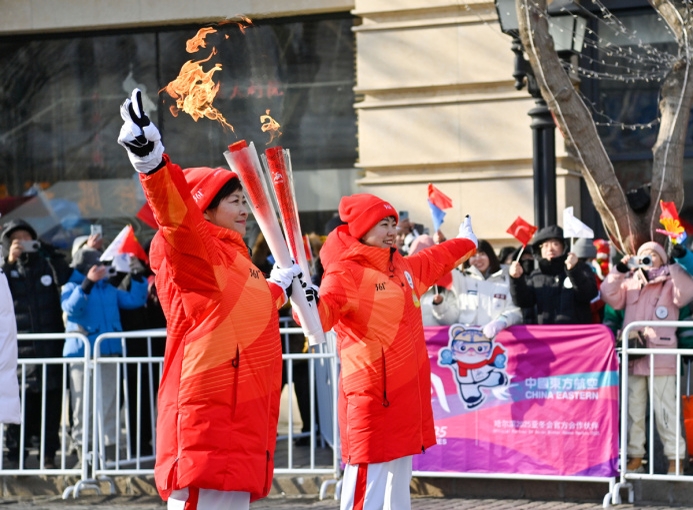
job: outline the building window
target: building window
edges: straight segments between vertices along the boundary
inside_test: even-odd
[[[168,155],[182,167],[226,165],[222,154],[228,144],[240,139],[252,140],[261,152],[270,136],[262,131],[260,117],[267,112],[281,124],[282,137],[275,143],[290,149],[294,171],[354,167],[357,147],[353,89],[355,79],[353,21],[347,14],[262,21],[242,31],[234,24],[221,25],[208,38],[208,46],[192,54],[185,52],[186,41],[194,36],[200,26],[117,32],[0,38],[0,48],[0,202],[1,222],[18,216],[32,223],[43,239],[69,251],[74,237],[88,233],[91,222],[104,225],[104,236],[111,239],[126,223],[133,223],[144,242],[154,233],[136,216],[145,200],[124,150],[116,142],[121,124],[119,106],[135,86],[146,92],[150,117],[159,126]],[[221,84],[214,105],[234,128],[234,132],[223,129],[219,123],[204,118],[196,121],[181,111],[176,118],[168,111],[173,101],[162,89],[177,76],[185,61],[206,59],[215,45],[216,52],[205,71],[218,61],[223,68],[213,76]]]

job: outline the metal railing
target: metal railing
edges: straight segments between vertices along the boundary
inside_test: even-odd
[[[90,365],[93,371],[91,397],[92,420],[91,425],[92,448],[84,458],[90,458],[89,471],[85,468],[79,481],[64,491],[63,497],[77,496],[85,489],[100,491],[101,482],[109,483],[111,495],[115,493],[114,476],[150,475],[154,473],[155,443],[155,429],[151,430],[152,444],[152,455],[140,456],[142,431],[139,426],[133,431],[129,426],[129,413],[136,413],[138,425],[143,412],[149,413],[152,419],[156,414],[156,398],[151,398],[147,403],[141,400],[142,386],[147,383],[150,397],[155,395],[154,368],[159,367],[160,375],[163,357],[128,357],[124,340],[132,338],[145,338],[151,346],[151,339],[165,336],[165,331],[148,330],[102,334],[95,340],[93,361]],[[337,423],[336,391],[337,385],[333,377],[337,366],[336,353],[333,347],[321,346],[314,353],[284,354],[283,359],[286,364],[287,384],[292,387],[294,362],[308,361],[310,388],[310,446],[307,456],[303,453],[301,461],[297,462],[293,439],[302,436],[293,432],[293,391],[288,392],[288,417],[289,427],[287,436],[278,436],[278,449],[285,438],[287,451],[286,464],[282,465],[275,459],[275,475],[332,475],[336,480],[340,474],[338,448],[333,448],[329,460],[318,461],[318,439],[331,445],[338,445],[338,432],[336,427],[327,428],[320,424],[320,436],[317,429],[319,422],[317,408],[329,405],[333,424]],[[102,391],[116,391],[115,421],[118,432],[109,458],[104,432],[107,427],[107,416],[99,396]],[[101,356],[101,344],[108,339],[119,339],[123,344],[123,357]],[[105,379],[103,373],[108,366],[115,367],[115,378],[118,388],[109,388],[111,382]],[[301,328],[280,328],[280,334],[285,338],[292,334],[302,334]],[[128,384],[135,384],[137,399],[132,403],[128,398]],[[127,366],[136,366],[136,381],[129,381]],[[148,377],[144,381],[143,372],[146,365]],[[330,392],[330,399],[325,399],[325,389]],[[50,470],[39,474],[53,474]]]
[[[86,465],[71,467],[67,465],[68,451],[72,449],[65,412],[68,407],[68,371],[70,365],[82,365],[85,369],[84,389],[85,399],[82,415],[82,423],[87,427],[91,416],[88,400],[90,392],[90,345],[87,338],[79,333],[69,333],[37,334],[18,334],[18,340],[39,342],[61,340],[69,338],[79,338],[85,345],[84,356],[67,358],[20,358],[17,362],[20,380],[20,406],[22,423],[18,425],[19,429],[18,443],[16,447],[18,457],[16,466],[8,466],[4,455],[0,456],[0,474],[18,476],[53,475],[58,476],[66,475],[87,477]],[[56,452],[46,452],[46,416],[48,367],[57,365],[62,366],[62,381],[60,390],[61,400],[61,413],[59,438],[60,444],[60,466],[46,467],[46,457],[51,458]],[[27,422],[26,417],[27,391],[27,368],[33,365],[41,370],[41,407],[40,430],[37,449],[38,467],[28,467],[28,454],[24,452],[32,445],[27,444],[26,432]],[[0,426],[0,444],[4,445],[7,440],[7,429]],[[88,450],[87,443],[83,442],[80,447],[82,457],[86,456]]]
[[[682,356],[693,356],[693,349],[665,348],[638,348],[628,347],[628,338],[632,330],[645,327],[658,327],[693,328],[693,321],[638,321],[628,324],[621,333],[622,342],[620,419],[621,423],[620,442],[620,479],[604,497],[604,506],[621,504],[621,489],[628,489],[628,503],[634,503],[634,492],[631,480],[647,480],[693,482],[693,476],[685,476],[681,470],[682,460],[687,457],[687,452],[680,451],[678,438],[682,437],[681,382]],[[676,470],[674,474],[654,474],[655,413],[654,398],[655,356],[676,356],[676,403],[675,424],[676,448],[675,459]],[[627,472],[628,452],[628,428],[629,424],[628,403],[629,359],[635,356],[649,356],[648,392],[649,414],[648,449],[648,472]],[[686,440],[692,441],[693,437]]]

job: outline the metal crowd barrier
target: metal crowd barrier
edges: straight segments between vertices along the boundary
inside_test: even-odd
[[[93,361],[89,365],[93,372],[91,394],[92,421],[91,426],[92,448],[84,453],[83,458],[88,460],[79,473],[82,479],[64,491],[63,498],[76,497],[85,489],[100,491],[102,481],[109,484],[111,494],[115,494],[114,476],[129,476],[150,475],[154,474],[155,442],[155,429],[151,430],[153,455],[147,456],[140,455],[142,430],[138,427],[134,431],[129,428],[129,413],[136,413],[138,424],[143,413],[149,413],[154,424],[156,412],[156,398],[150,398],[149,402],[141,402],[141,385],[148,384],[150,397],[155,395],[152,368],[158,366],[160,375],[163,358],[150,356],[144,357],[127,357],[124,341],[129,338],[146,338],[151,352],[151,338],[165,337],[165,330],[146,330],[103,334],[95,340]],[[337,384],[332,375],[336,373],[337,361],[333,341],[329,346],[319,346],[313,353],[283,354],[288,385],[292,385],[294,362],[307,359],[309,365],[311,429],[309,451],[306,458],[305,452],[298,458],[293,440],[302,435],[293,433],[293,391],[288,392],[288,415],[289,427],[287,436],[278,436],[277,453],[287,448],[286,458],[275,453],[275,475],[332,475],[336,479],[340,477],[339,450],[332,445],[338,445],[337,416],[336,398]],[[104,438],[104,431],[109,424],[99,396],[102,391],[116,390],[115,421],[116,428],[115,445],[109,458]],[[103,356],[100,349],[104,340],[116,338],[123,343],[124,357]],[[328,461],[322,454],[322,464],[318,458],[318,440],[333,447]],[[116,388],[108,388],[114,384],[103,378],[107,367],[115,367]],[[136,384],[137,398],[135,402],[130,402],[127,396],[127,384]],[[292,334],[302,334],[301,328],[281,328],[280,333],[285,339]],[[137,376],[135,381],[128,381],[127,365],[136,365]],[[323,423],[318,418],[318,410],[327,411],[331,418],[331,423]],[[52,470],[46,470],[32,474],[60,474]],[[142,376],[146,364],[148,379]]]
[[[65,410],[69,407],[68,382],[70,365],[80,364],[85,367],[84,390],[85,404],[83,408],[82,421],[86,431],[90,420],[91,412],[89,404],[90,382],[90,346],[87,338],[80,333],[72,332],[70,333],[38,334],[18,334],[18,340],[36,341],[63,340],[77,337],[85,343],[84,357],[60,358],[19,358],[17,364],[20,375],[20,408],[23,419],[19,427],[18,463],[16,467],[6,465],[4,450],[0,460],[0,475],[23,476],[33,476],[42,475],[61,476],[65,475],[87,477],[86,463],[81,466],[67,466],[68,452],[72,449]],[[59,439],[60,443],[60,465],[53,468],[46,468],[46,458],[52,456],[46,454],[45,422],[46,418],[47,380],[47,368],[54,365],[62,366],[62,383],[60,388],[61,400],[61,413]],[[41,430],[37,446],[38,467],[28,467],[29,456],[24,452],[27,447],[25,435],[27,393],[26,389],[27,367],[31,365],[39,366],[41,371]],[[5,445],[8,431],[0,425],[0,445]],[[86,458],[88,447],[85,440],[82,445],[82,458]]]
[[[628,348],[628,337],[631,331],[637,328],[648,327],[658,327],[693,328],[693,321],[642,321],[632,322],[622,330],[621,394],[620,413],[621,424],[620,441],[620,479],[604,497],[604,506],[622,504],[620,489],[628,489],[628,503],[634,503],[634,489],[631,480],[647,480],[689,482],[693,482],[693,476],[684,476],[681,470],[681,461],[687,457],[687,452],[680,452],[678,439],[675,458],[677,469],[674,475],[654,473],[654,438],[655,422],[653,401],[654,391],[654,356],[676,356],[676,401],[675,434],[677,438],[682,434],[681,386],[682,356],[693,356],[693,349],[665,348]],[[628,367],[629,357],[634,355],[649,356],[650,372],[648,382],[648,397],[649,419],[648,444],[648,472],[642,473],[628,473],[626,469],[627,461],[628,429],[629,424],[628,411],[628,385],[629,375]],[[693,441],[690,436],[686,441]]]

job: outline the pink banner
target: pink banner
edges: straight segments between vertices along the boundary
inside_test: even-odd
[[[426,471],[610,477],[616,475],[618,456],[618,364],[612,332],[602,325],[540,326],[514,326],[500,333],[493,342],[488,341],[478,329],[455,325],[448,327],[428,327],[425,331],[432,374],[432,401],[438,444],[414,458],[414,470]]]

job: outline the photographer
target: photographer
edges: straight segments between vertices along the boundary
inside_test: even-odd
[[[639,247],[636,257],[626,255],[610,272],[600,288],[603,301],[615,309],[625,311],[623,327],[634,321],[678,320],[679,310],[693,299],[693,280],[679,264],[668,264],[668,257],[663,247],[655,242],[648,242]],[[654,356],[654,397],[653,405],[657,429],[664,445],[664,454],[669,460],[668,474],[676,474],[677,467],[675,460],[677,448],[681,456],[685,454],[686,446],[682,435],[676,433],[676,423],[673,419],[676,415],[676,356]],[[628,396],[629,431],[627,452],[628,456],[627,471],[632,472],[645,472],[641,462],[645,454],[646,431],[645,426],[650,370],[650,355],[629,361]],[[639,346],[649,348],[676,348],[678,342],[675,327],[646,327],[634,332],[633,340],[640,340]],[[683,473],[679,465],[679,474]]]
[[[108,280],[114,275],[112,266],[106,266],[99,259],[102,252],[85,246],[74,255],[72,265],[75,270],[67,283],[63,286],[61,298],[62,308],[66,315],[66,332],[79,332],[87,336],[93,350],[95,340],[100,334],[115,331],[122,331],[119,310],[140,308],[146,304],[148,285],[146,280],[140,275],[133,275],[130,291],[118,289]],[[107,458],[113,457],[117,430],[116,421],[116,395],[119,385],[116,380],[117,364],[102,364],[101,369],[101,401],[103,408],[103,437],[106,447]],[[84,369],[83,363],[70,364],[70,392],[72,408],[73,425],[71,433],[74,445],[81,454],[82,435],[82,404]],[[63,357],[84,357],[84,346],[79,338],[67,338],[63,350]],[[100,344],[100,356],[122,356],[122,347],[120,339],[107,339]]]
[[[21,220],[12,220],[4,225],[1,237],[4,255],[1,266],[6,275],[13,301],[18,333],[58,333],[64,331],[60,301],[60,286],[66,283],[72,271],[63,255],[59,253],[51,246],[39,241],[36,231],[27,223]],[[24,444],[29,448],[32,436],[41,437],[41,415],[45,408],[45,449],[44,468],[55,468],[54,458],[56,452],[60,447],[59,430],[62,396],[62,371],[60,365],[48,365],[46,372],[46,390],[45,401],[42,400],[42,365],[26,365],[24,389],[26,393],[23,421],[25,425]],[[38,358],[61,357],[63,340],[23,340],[18,342],[19,358]],[[13,464],[19,461],[20,426],[8,426],[8,458]],[[18,379],[22,383],[21,370],[17,371]]]

